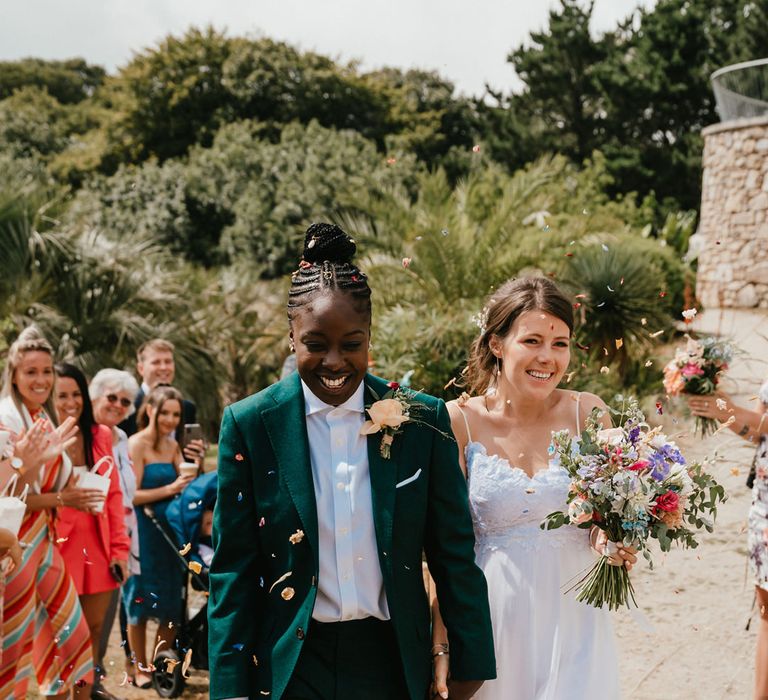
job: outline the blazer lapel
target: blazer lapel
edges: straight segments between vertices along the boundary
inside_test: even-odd
[[[397,448],[397,437],[392,447],[390,458],[385,460],[380,453],[382,433],[378,432],[367,437],[367,448],[372,496],[373,516],[382,569],[391,572],[391,561],[392,537],[398,466],[397,459],[399,452]],[[365,380],[366,385],[365,402],[367,406],[381,397],[389,390],[384,381],[369,374]]]
[[[274,399],[277,405],[263,411],[262,415],[282,477],[301,520],[313,551],[316,569],[318,565],[318,537],[317,512],[306,428],[304,400],[298,373],[294,373],[278,386]]]

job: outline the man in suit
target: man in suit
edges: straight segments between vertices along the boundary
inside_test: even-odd
[[[165,384],[172,385],[175,377],[174,345],[167,340],[156,338],[143,343],[137,351],[137,372],[141,379],[140,389],[134,400],[136,411],[118,426],[129,436],[137,432],[136,415],[147,394],[159,384]],[[196,407],[194,403],[184,398],[182,410],[182,424],[196,423]]]
[[[422,575],[422,551],[426,556],[449,631],[451,672],[454,679],[494,679],[495,665],[485,579],[474,563],[474,540],[465,485],[444,402],[425,395],[417,395],[419,422],[406,422],[394,439],[388,460],[380,452],[381,432],[357,440],[365,407],[390,390],[385,381],[367,374],[356,395],[329,413],[331,453],[338,448],[339,455],[317,455],[322,425],[312,419],[329,409],[311,393],[296,372],[277,384],[225,409],[219,444],[219,493],[214,521],[216,555],[211,569],[210,622],[211,698],[400,698],[423,699],[430,681],[430,616]],[[401,677],[402,682],[379,694],[367,687],[340,689],[338,680],[327,678],[327,694],[314,694],[305,681],[322,686],[328,672],[321,651],[346,645],[349,665],[367,657],[376,665],[369,682],[384,687]],[[360,465],[367,456],[369,485],[344,471],[317,469],[324,457]],[[372,511],[355,521],[351,500],[372,504]],[[313,652],[303,649],[301,680],[292,677],[306,640],[314,634]]]

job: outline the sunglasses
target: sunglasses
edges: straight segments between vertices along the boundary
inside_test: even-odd
[[[132,402],[130,399],[123,397],[119,397],[114,394],[107,394],[106,397],[107,401],[111,404],[115,404],[119,401],[120,405],[124,408],[127,408],[131,406]]]

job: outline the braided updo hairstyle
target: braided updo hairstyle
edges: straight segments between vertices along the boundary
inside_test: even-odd
[[[289,321],[293,319],[296,309],[307,304],[317,292],[337,290],[345,292],[361,304],[361,310],[369,314],[371,310],[371,292],[367,277],[352,261],[356,251],[356,245],[354,239],[336,225],[325,223],[313,223],[306,231],[304,248],[299,268],[292,275],[292,281],[287,305]]]

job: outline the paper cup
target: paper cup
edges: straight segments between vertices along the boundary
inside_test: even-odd
[[[110,484],[110,478],[86,470],[85,472],[80,474],[77,484],[77,488],[100,490],[106,499]],[[105,501],[103,500],[92,509],[97,513],[102,513]]]
[[[11,434],[9,431],[4,430],[0,430],[0,457],[4,456],[10,440]]]
[[[179,472],[181,476],[188,477],[193,477],[197,476],[199,468],[197,464],[190,462],[182,462],[179,466]]]

